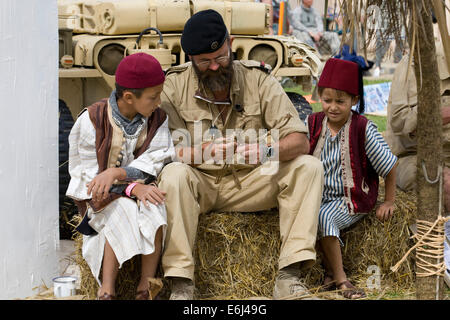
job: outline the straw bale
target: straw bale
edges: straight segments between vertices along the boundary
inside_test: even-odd
[[[393,290],[405,290],[412,291],[415,283],[415,255],[411,254],[408,258],[395,273],[390,270],[404,255],[414,244],[411,238],[412,234],[409,227],[416,222],[416,196],[412,193],[407,193],[397,190],[395,204],[396,208],[393,217],[389,220],[385,222],[380,222],[375,216],[374,212],[363,219],[344,233],[343,240],[344,244],[343,253],[343,261],[348,273],[353,275],[363,288],[369,277],[374,274],[374,270],[370,271],[370,266],[379,268],[381,277],[381,286],[386,285],[390,286]]]
[[[279,216],[277,210],[259,213],[215,213],[200,215],[195,253],[196,262],[196,287],[198,291],[199,298],[210,299],[236,299],[254,296],[261,296],[270,297],[272,293],[273,283],[277,268],[280,243],[279,230]]]
[[[195,277],[196,288],[195,297],[199,299],[245,299],[255,297],[271,297],[275,278],[277,272],[280,243],[279,234],[279,212],[275,209],[270,211],[255,213],[212,213],[200,215],[194,255],[196,264]],[[400,291],[412,294],[414,283],[414,255],[410,255],[395,274],[389,268],[399,261],[412,245],[410,225],[415,222],[416,200],[415,195],[397,190],[396,209],[393,218],[383,223],[377,220],[373,213],[364,218],[358,223],[342,233],[342,238],[345,245],[342,249],[344,265],[348,278],[372,293],[368,295],[377,299],[383,298],[387,291]],[[119,273],[116,285],[116,294],[123,299],[133,299],[140,272],[139,256],[125,263]],[[81,254],[82,236],[75,235],[77,262],[81,270],[81,293],[91,299],[95,298],[98,286]],[[324,274],[319,253],[316,264],[303,274],[312,292],[316,293],[323,280]],[[375,274],[369,266],[377,266],[380,272],[381,286],[378,290],[370,291],[371,276]],[[164,287],[158,298],[168,298],[168,282],[164,280]],[[158,272],[158,276],[162,276],[161,267]],[[380,194],[379,201],[385,196]]]

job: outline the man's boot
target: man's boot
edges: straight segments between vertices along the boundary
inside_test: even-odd
[[[311,300],[319,300],[319,298],[312,296],[306,286],[304,282],[300,277],[300,270],[298,264],[291,265],[280,270],[279,271],[275,281],[274,289],[273,294],[273,299],[277,300],[282,299],[287,297],[300,299]]]
[[[171,279],[171,294],[169,300],[193,300],[194,294],[194,286],[193,281],[187,278],[175,277]]]

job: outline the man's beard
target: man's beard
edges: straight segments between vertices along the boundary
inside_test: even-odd
[[[204,71],[200,71],[197,66],[194,62],[192,64],[199,81],[203,86],[207,88],[213,92],[217,92],[222,91],[229,89],[234,72],[233,65],[233,61],[230,59],[228,63],[228,66],[224,67],[221,65],[219,65],[219,68],[215,71],[208,69]],[[233,55],[230,51],[230,57]]]

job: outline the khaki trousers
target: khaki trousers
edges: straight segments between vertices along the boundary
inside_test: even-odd
[[[414,155],[399,158],[397,167],[396,172],[396,183],[398,187],[404,191],[412,191],[416,190],[417,184],[416,180],[417,170],[417,157],[418,156]],[[444,157],[443,179],[443,190],[444,194],[445,208],[446,212],[450,212],[450,169],[448,165],[449,163],[448,157]]]
[[[408,191],[415,190],[416,188],[417,161],[417,156],[415,155],[408,156],[402,157],[398,159],[398,165],[396,169],[396,183],[398,187],[404,191]]]
[[[250,212],[268,210],[275,207],[279,207],[281,245],[279,261],[279,269],[297,262],[303,262],[301,267],[309,267],[313,265],[316,258],[315,246],[318,223],[318,214],[322,196],[323,182],[323,171],[322,162],[307,154],[285,162],[269,162],[252,170],[242,170],[237,172],[242,189],[237,188],[232,175],[225,175],[219,183],[215,185],[215,177],[198,170],[188,165],[177,162],[167,165],[162,171],[159,178],[159,186],[166,194],[167,221],[168,225],[162,261],[165,277],[182,277],[194,280],[194,261],[193,252],[196,235],[199,214],[211,211],[226,212],[232,211],[243,212]],[[275,165],[278,169],[269,174],[268,170]]]

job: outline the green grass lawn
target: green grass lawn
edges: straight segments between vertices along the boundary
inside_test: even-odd
[[[384,132],[386,129],[386,117],[384,116],[368,115],[365,116],[372,121],[377,125],[379,133],[380,132]],[[297,87],[285,88],[286,93],[287,92],[294,92],[300,94],[304,96],[309,95],[312,93],[310,92],[306,92],[302,90],[300,86],[295,86]],[[368,85],[373,84],[386,82],[389,80],[364,80],[364,85]],[[312,103],[311,105],[313,109],[314,112],[317,112],[322,111],[321,103],[319,102],[317,103]]]

